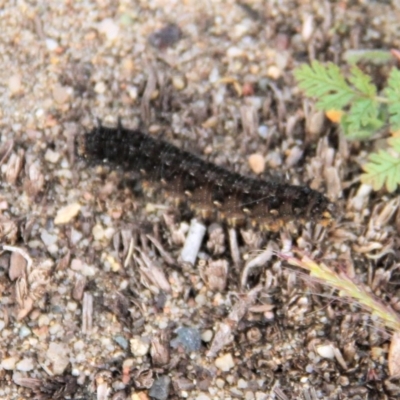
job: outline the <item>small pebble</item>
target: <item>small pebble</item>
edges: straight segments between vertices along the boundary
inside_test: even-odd
[[[200,333],[197,329],[181,327],[176,330],[178,337],[171,341],[171,347],[175,348],[182,344],[186,352],[190,352],[199,351],[201,347],[201,338]]]
[[[61,156],[60,153],[54,151],[50,149],[47,149],[45,154],[44,156],[45,160],[51,163],[56,164],[59,160]]]
[[[71,220],[77,216],[82,206],[78,203],[72,203],[58,210],[56,216],[53,222],[57,225],[69,223]]]
[[[52,51],[56,50],[59,46],[58,42],[55,40],[50,38],[46,38],[48,39],[45,39],[45,43],[47,50]]]
[[[81,232],[76,230],[77,229],[71,228],[71,240],[72,244],[76,245],[81,239],[82,239],[83,235]]]
[[[40,236],[45,246],[49,247],[55,244],[58,240],[58,237],[59,236],[50,234],[48,231],[44,230],[43,229],[40,235]]]
[[[316,347],[317,352],[321,357],[329,359],[335,359],[334,348],[331,343],[326,345],[321,345]]]
[[[6,370],[14,370],[18,359],[15,357],[10,357],[3,359],[1,363],[1,367]]]
[[[88,264],[83,264],[81,271],[80,271],[83,276],[86,276],[91,277],[96,275],[96,271],[97,271],[95,267],[94,266],[86,265]]]
[[[11,95],[15,95],[19,93],[21,91],[22,87],[21,77],[19,74],[15,74],[10,77],[8,81],[8,87],[10,91]]]
[[[218,357],[215,361],[215,366],[219,369],[224,372],[227,372],[233,368],[235,364],[232,356],[230,353],[228,353]]]
[[[280,78],[282,74],[282,70],[277,67],[278,66],[272,65],[267,70],[267,76],[275,80],[279,79]]]
[[[19,331],[19,336],[22,338],[24,338],[30,335],[31,334],[31,330],[26,326],[25,325],[21,326],[21,327]]]
[[[114,340],[119,346],[125,350],[128,349],[128,341],[122,336],[116,336],[115,335]]]
[[[49,331],[49,332],[51,335],[55,335],[63,330],[62,325],[58,323],[54,323],[54,324],[50,326]]]
[[[104,82],[100,81],[101,82],[97,82],[94,88],[94,91],[99,94],[104,94],[106,90],[106,86]]]
[[[204,331],[201,336],[202,341],[206,342],[206,343],[210,342],[213,337],[213,331],[209,329],[205,331]]]
[[[96,241],[100,241],[105,238],[105,231],[101,224],[96,224],[92,229],[92,234],[94,238]]]
[[[148,342],[143,340],[139,337],[133,337],[130,341],[130,349],[133,355],[139,357],[146,355],[149,351],[150,345]]]
[[[137,100],[138,96],[138,88],[134,86],[129,86],[128,89],[128,93],[129,97],[133,100]]]
[[[223,379],[219,378],[215,380],[217,381],[215,382],[217,387],[221,389],[224,387],[226,382]]]
[[[171,380],[168,376],[164,375],[163,376],[159,376],[154,382],[149,392],[150,397],[157,400],[167,400],[169,396],[169,389],[171,381]]]
[[[33,370],[35,366],[34,360],[31,358],[24,358],[16,364],[16,369],[23,372],[27,372]]]
[[[76,302],[72,301],[69,301],[67,304],[67,309],[70,311],[74,311],[72,312],[76,311],[78,306]]]
[[[255,398],[255,396],[253,392],[251,391],[246,391],[245,394],[244,399],[247,400],[254,400]]]
[[[206,296],[202,294],[198,294],[195,298],[195,300],[196,304],[200,307],[205,305],[206,303],[207,305],[207,300]]]
[[[38,326],[40,327],[44,326],[48,326],[50,322],[49,316],[45,314],[41,314],[39,318],[38,319]]]
[[[249,165],[253,172],[257,174],[261,174],[265,169],[265,161],[264,157],[261,154],[255,153],[251,155],[250,155],[248,159]]]
[[[54,87],[52,92],[55,102],[59,104],[63,104],[67,102],[69,98],[69,93],[68,88],[58,84],[57,83]]]
[[[248,383],[244,379],[240,378],[238,381],[237,387],[240,389],[246,389],[248,387]]]
[[[99,33],[100,32],[106,36],[107,40],[112,41],[113,41],[118,38],[119,32],[119,27],[111,18],[107,18],[100,22],[98,26]]]
[[[268,127],[269,126],[264,125],[260,125],[258,128],[258,133],[263,139],[267,139],[269,130]]]
[[[245,55],[245,51],[240,48],[233,46],[231,47],[229,47],[227,51],[227,56],[230,58],[232,58],[241,57]]]
[[[205,394],[201,394],[197,396],[196,399],[197,400],[210,400],[210,397]]]
[[[69,358],[70,350],[67,345],[59,343],[51,342],[46,353],[47,358],[52,364],[52,371],[55,375],[59,375],[63,374],[69,363]]]
[[[177,90],[181,90],[185,88],[186,84],[184,79],[182,76],[176,75],[178,76],[173,76],[172,81],[172,83],[175,89]]]
[[[83,340],[79,340],[74,343],[74,350],[78,352],[82,351],[85,348],[85,344]]]

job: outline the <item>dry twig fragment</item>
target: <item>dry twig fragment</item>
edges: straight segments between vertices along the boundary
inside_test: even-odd
[[[210,348],[207,353],[207,357],[215,357],[219,351],[233,340],[233,333],[241,319],[242,319],[250,307],[253,305],[257,298],[258,294],[262,289],[262,286],[257,286],[249,292],[245,294],[240,296],[237,302],[234,306],[228,317],[224,321],[220,323],[218,330],[215,335]]]
[[[197,257],[197,255],[206,232],[206,227],[201,223],[195,219],[192,219],[191,222],[188,234],[186,238],[184,246],[181,252],[180,259],[184,262],[194,265]]]
[[[89,292],[85,292],[83,297],[82,312],[82,332],[85,334],[90,334],[92,330],[93,322],[93,297]]]

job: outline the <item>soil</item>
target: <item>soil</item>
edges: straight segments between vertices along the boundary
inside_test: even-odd
[[[281,255],[304,254],[352,277],[397,314],[400,307],[399,262],[399,193],[376,192],[359,181],[362,166],[371,150],[380,147],[383,141],[350,142],[300,91],[293,76],[293,68],[312,60],[331,61],[348,71],[348,51],[400,49],[400,4],[396,1],[349,0],[189,1],[160,0],[134,1],[85,0],[78,2],[1,2],[0,72],[1,124],[0,158],[2,189],[0,196],[0,338],[0,398],[5,399],[247,399],[397,399],[400,393],[393,333],[366,310],[287,263]],[[99,123],[104,125],[137,128],[224,167],[247,176],[310,187],[327,195],[336,206],[335,223],[329,227],[296,221],[275,233],[246,226],[234,229],[217,220],[193,220],[193,212],[140,181],[140,171],[126,171],[80,158],[76,140]],[[381,88],[396,58],[382,63],[361,65]]]

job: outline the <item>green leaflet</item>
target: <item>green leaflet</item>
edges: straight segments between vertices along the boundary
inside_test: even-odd
[[[313,61],[310,66],[306,64],[303,65],[294,71],[294,74],[298,82],[300,88],[304,90],[307,96],[317,98],[317,107],[323,110],[340,109],[348,105],[354,97],[354,91],[350,88],[345,79],[342,75],[339,67],[332,63],[329,63],[325,66],[317,61]]]
[[[391,125],[392,131],[400,130],[400,70],[393,68],[390,73],[388,81],[388,86],[385,92],[387,96],[388,100],[388,110],[390,115],[389,120]]]
[[[376,153],[369,154],[369,162],[363,166],[365,173],[361,175],[361,181],[372,186],[375,191],[380,190],[384,185],[389,192],[395,191],[400,182],[400,156],[398,153],[392,154],[387,151],[381,150]]]
[[[389,148],[369,155],[368,162],[363,166],[364,172],[361,176],[362,182],[373,186],[374,190],[380,190],[384,185],[389,192],[393,192],[400,183],[400,138],[396,136],[396,132],[400,132],[400,70],[393,68],[389,75],[386,89],[378,95],[377,87],[371,82],[371,78],[355,65],[351,67],[348,79],[344,77],[338,66],[331,63],[324,65],[317,61],[313,61],[310,65],[304,65],[295,70],[294,74],[300,87],[308,97],[315,97],[317,107],[323,110],[340,110],[345,111],[340,123],[345,136],[349,140],[365,140],[370,138],[383,127],[390,125],[390,130],[395,136],[387,140]]]

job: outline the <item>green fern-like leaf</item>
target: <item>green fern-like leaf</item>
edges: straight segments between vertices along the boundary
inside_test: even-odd
[[[385,184],[388,192],[393,192],[400,183],[400,154],[394,155],[387,151],[381,150],[379,152],[370,154],[368,163],[363,166],[365,173],[361,175],[361,181],[372,186],[375,191],[380,190]]]
[[[348,105],[352,100],[354,96],[354,90],[348,85],[339,68],[339,67],[332,63],[329,63],[325,66],[317,61],[313,61],[310,65],[304,64],[293,72],[298,82],[300,88],[304,90],[307,96],[317,98],[317,107],[323,110],[337,109],[341,109]]]
[[[393,149],[394,151],[400,154],[400,137],[392,137],[388,139],[389,146],[390,145]]]
[[[353,103],[348,114],[347,122],[349,123],[349,130],[358,130],[366,126],[377,119],[378,113],[378,103],[373,99],[359,99]]]
[[[349,134],[353,131],[356,132],[363,129],[368,131],[368,129],[364,129],[369,125],[373,125],[374,120],[376,122],[379,111],[379,104],[376,99],[377,89],[375,85],[371,83],[371,78],[356,67],[351,68],[351,75],[349,79],[350,82],[359,93],[354,98],[350,109],[348,113],[347,119]]]
[[[358,67],[354,66],[351,70],[351,74],[349,78],[350,83],[358,90],[367,97],[374,98],[377,93],[377,89],[375,85],[371,81],[371,77],[362,72]]]
[[[393,131],[400,130],[400,69],[393,68],[390,73],[388,80],[388,86],[386,90],[386,94],[388,98],[389,103],[388,104],[388,109],[390,116],[389,118],[392,130]]]

